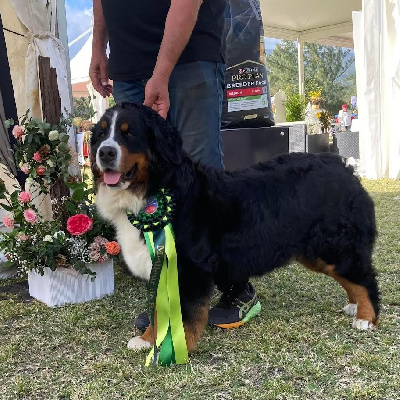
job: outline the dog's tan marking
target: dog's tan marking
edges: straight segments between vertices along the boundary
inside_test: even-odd
[[[121,154],[122,152],[120,172],[126,173],[129,172],[136,164],[137,168],[137,172],[131,181],[135,183],[143,183],[147,184],[149,176],[149,163],[147,158],[144,153],[130,153],[126,146],[121,146]]]
[[[124,122],[122,123],[120,128],[122,132],[124,132],[128,131],[129,126],[127,122]]]
[[[198,306],[198,312],[193,315],[194,320],[189,322],[189,321],[184,322],[184,327],[186,340],[188,351],[193,351],[195,348],[197,343],[200,339],[208,320],[209,305],[207,301],[205,304]]]
[[[345,290],[348,296],[349,303],[353,304],[357,304],[357,319],[372,322],[375,326],[377,323],[377,318],[372,304],[369,297],[367,289],[364,287],[351,282],[345,278],[336,273],[334,265],[327,264],[323,260],[319,259],[314,263],[302,259],[300,262],[307,268],[315,272],[323,273],[335,279]]]
[[[189,322],[187,321],[183,323],[184,327],[186,342],[188,351],[193,351],[202,334],[207,323],[208,319],[209,304],[205,302],[205,304],[198,307],[197,313],[193,315],[194,320]],[[154,340],[156,339],[156,335],[153,330],[150,324],[145,331],[141,337],[144,340],[150,343],[150,344],[154,344]],[[157,328],[155,320],[155,331]]]
[[[154,338],[153,330],[151,325],[150,323],[146,330],[141,337],[144,340],[148,342],[152,345],[154,344],[155,336]]]
[[[103,129],[107,129],[108,125],[106,120],[102,120],[104,121],[101,121],[101,128]]]
[[[189,322],[189,321],[184,322],[183,325],[184,331],[185,329],[186,344],[188,351],[191,351],[195,349],[197,343],[200,339],[208,320],[208,313],[209,305],[210,304],[206,303],[198,307],[197,312],[194,316],[194,320]],[[155,339],[157,338],[157,334],[154,333],[151,323],[141,337],[145,341],[153,344]],[[157,317],[155,317],[155,326],[154,328],[157,333]]]

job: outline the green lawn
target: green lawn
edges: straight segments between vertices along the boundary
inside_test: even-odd
[[[37,301],[24,302],[17,293],[8,295],[10,299],[0,301],[0,399],[64,399],[85,400],[144,399],[193,399],[197,400],[260,399],[338,400],[365,399],[400,399],[400,301],[399,222],[400,209],[399,182],[391,180],[363,181],[375,201],[379,233],[374,255],[382,296],[382,310],[379,328],[373,332],[357,331],[351,328],[351,318],[340,312],[346,301],[345,292],[330,278],[312,273],[298,266],[282,269],[262,278],[253,281],[263,306],[261,314],[247,325],[239,329],[226,331],[207,328],[196,352],[192,354],[188,365],[168,368],[143,366],[147,352],[134,353],[126,348],[127,341],[137,333],[133,327],[134,317],[145,308],[145,286],[116,267],[116,285],[114,294],[102,300],[55,309],[48,308]],[[16,283],[15,278],[1,281],[0,287]]]

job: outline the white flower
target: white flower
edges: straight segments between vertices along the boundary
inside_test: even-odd
[[[54,233],[53,236],[55,238],[59,238],[59,237],[61,238],[65,236],[65,233],[62,231],[58,231]]]
[[[52,141],[57,140],[59,137],[59,132],[56,130],[54,130],[49,132],[49,139]]]
[[[54,162],[53,161],[49,159],[50,160],[47,160],[46,164],[47,162],[47,164],[50,168],[54,167]]]
[[[43,241],[48,242],[53,242],[53,239],[51,235],[46,235],[43,239]]]

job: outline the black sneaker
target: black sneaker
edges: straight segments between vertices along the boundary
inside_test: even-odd
[[[150,323],[149,317],[147,312],[141,312],[136,318],[134,322],[134,326],[143,333],[145,332]]]
[[[208,323],[225,329],[236,328],[247,322],[261,311],[261,305],[257,298],[255,291],[252,285],[248,283],[246,290],[235,296],[230,293],[223,293],[220,300],[217,305],[210,309],[209,314]]]

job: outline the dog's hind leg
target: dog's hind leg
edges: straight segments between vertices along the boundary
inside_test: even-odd
[[[357,277],[358,283],[353,282],[339,274],[335,265],[327,264],[319,258],[316,262],[311,263],[305,260],[301,260],[302,264],[309,269],[316,272],[320,272],[332,277],[344,288],[348,296],[349,303],[344,309],[347,314],[355,317],[353,324],[354,328],[365,330],[368,329],[374,329],[378,321],[379,307],[379,293],[376,279],[371,266],[368,274],[364,278]]]

